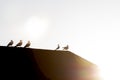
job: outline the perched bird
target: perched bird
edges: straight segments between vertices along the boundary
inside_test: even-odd
[[[11,40],[7,45],[7,47],[14,45],[13,44],[13,40]]]
[[[58,50],[60,48],[59,43],[57,47],[55,50]]]
[[[30,46],[31,44],[29,40],[26,45],[23,47],[25,48]]]
[[[63,47],[63,50],[68,50],[69,48],[68,44],[67,46]]]
[[[22,40],[20,40],[20,42],[16,44],[15,48],[16,47],[23,45],[22,44]]]

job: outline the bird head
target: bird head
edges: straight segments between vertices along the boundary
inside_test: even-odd
[[[19,41],[22,42],[22,40]]]

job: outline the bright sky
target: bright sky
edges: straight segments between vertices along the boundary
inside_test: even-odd
[[[98,65],[102,68],[104,72],[102,73],[108,73],[109,77],[107,77],[106,80],[116,80],[120,80],[116,76],[120,76],[115,74],[117,70],[120,74],[120,68],[119,70],[120,64],[119,62],[120,48],[120,1],[118,0],[0,0],[0,45],[6,46],[8,42],[12,39],[14,41],[14,45],[21,40],[23,40],[23,45],[29,40],[30,40],[32,44],[31,45],[32,48],[55,49],[59,43],[61,47],[66,46],[67,44],[71,47],[70,48],[69,50],[89,60]],[[112,71],[113,73],[110,73],[110,69],[114,69]],[[110,76],[112,75],[114,78],[112,79]]]

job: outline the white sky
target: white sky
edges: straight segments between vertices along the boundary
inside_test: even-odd
[[[107,67],[113,65],[113,63],[118,66],[120,65],[116,62],[119,60],[120,48],[120,1],[118,0],[0,0],[0,45],[7,45],[7,44],[11,39],[14,40],[14,45],[18,42],[19,42],[20,39],[23,40],[24,44],[28,41],[26,40],[31,40],[32,45],[31,46],[31,47],[36,48],[51,49],[55,49],[59,43],[62,47],[68,44],[70,47],[70,51],[71,51],[95,63],[99,65],[105,66]]]

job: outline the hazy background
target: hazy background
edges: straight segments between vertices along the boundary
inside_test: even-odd
[[[119,59],[120,49],[120,1],[118,0],[0,0],[0,45],[2,45],[6,46],[7,44],[11,39],[14,40],[14,45],[18,42],[19,42],[20,39],[23,40],[23,45],[29,40],[30,40],[32,44],[31,45],[32,48],[55,49],[58,43],[61,47],[65,46],[68,44],[70,47],[70,51],[74,52],[79,55],[101,66],[102,67],[107,68],[109,65],[112,68],[117,66],[118,68],[120,63],[118,63]]]

